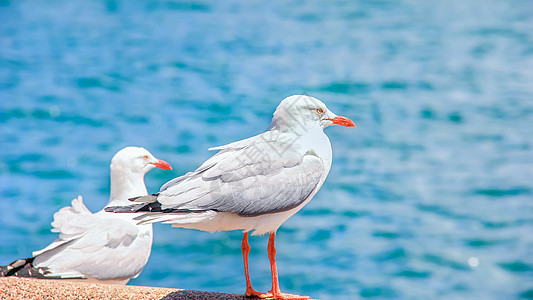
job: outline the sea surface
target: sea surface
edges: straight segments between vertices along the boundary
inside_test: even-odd
[[[252,136],[265,130],[277,105],[286,96],[303,93],[322,99],[333,112],[354,119],[357,128],[327,127],[333,150],[333,167],[322,189],[306,207],[283,224],[277,234],[278,264],[282,290],[323,299],[533,299],[533,2],[528,0],[374,1],[116,1],[0,0],[0,264],[7,264],[47,245],[57,237],[50,232],[53,213],[81,194],[90,211],[99,211],[108,201],[110,160],[117,151],[128,145],[142,146],[173,165],[173,171],[155,170],[145,176],[149,192],[157,192],[162,183],[195,169],[213,153],[206,149]],[[152,255],[143,272],[129,284],[239,293],[245,291],[239,232],[208,233],[156,224]],[[255,288],[264,292],[270,289],[270,272],[266,251],[267,237],[251,237],[251,275]]]

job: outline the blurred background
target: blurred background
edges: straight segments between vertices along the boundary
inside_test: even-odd
[[[358,128],[329,127],[326,131],[332,141],[333,163],[328,179],[313,201],[280,228],[277,239],[281,290],[326,299],[532,299],[533,289],[533,2],[525,0],[443,1],[217,1],[50,1],[0,0],[0,206],[0,264],[5,265],[51,243],[57,236],[49,231],[53,213],[81,194],[90,210],[99,211],[109,200],[109,161],[118,150],[129,145],[142,146],[173,165],[173,171],[154,170],[145,177],[149,192],[156,192],[163,183],[197,167],[212,154],[207,149],[264,132],[278,103],[289,95],[303,93],[322,99],[331,110],[354,120]],[[152,255],[142,274],[129,284],[240,293],[245,291],[239,232],[206,233],[156,224]],[[266,292],[270,287],[270,272],[266,251],[267,237],[252,237],[251,274],[255,288]]]

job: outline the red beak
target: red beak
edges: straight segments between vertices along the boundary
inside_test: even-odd
[[[166,163],[168,162],[162,160],[158,160],[158,162],[153,165],[157,168],[168,170],[171,170],[172,168],[169,163]]]
[[[341,125],[347,127],[356,127],[355,123],[350,119],[346,117],[341,116],[337,116],[337,117],[333,119],[328,119],[330,120],[334,123],[332,124]]]

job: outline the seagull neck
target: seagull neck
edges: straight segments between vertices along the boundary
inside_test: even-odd
[[[147,195],[147,191],[144,180],[144,173],[132,173],[131,171],[121,172],[118,170],[111,169],[111,188],[109,201],[106,206],[125,205],[130,205],[131,203],[128,199],[133,197]]]

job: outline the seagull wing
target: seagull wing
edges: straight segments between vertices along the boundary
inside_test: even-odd
[[[267,131],[261,135],[214,149],[220,151],[208,160],[195,171],[173,180],[163,186],[157,198],[157,204],[162,212],[190,212],[211,210],[236,213],[241,216],[255,216],[289,210],[301,204],[315,191],[319,188],[325,173],[323,160],[313,153],[302,153],[302,149],[298,149],[297,136],[292,134]]]
[[[84,206],[80,196],[72,201],[72,206],[63,208],[54,215],[53,232],[59,232],[59,238],[47,247],[42,250],[34,252],[35,259],[33,265],[38,268],[46,268],[48,276],[67,278],[83,278],[92,277],[100,279],[128,279],[139,274],[147,259],[135,259],[146,255],[131,245],[138,239],[139,229],[134,223],[120,219],[105,217],[105,212],[93,214]]]

